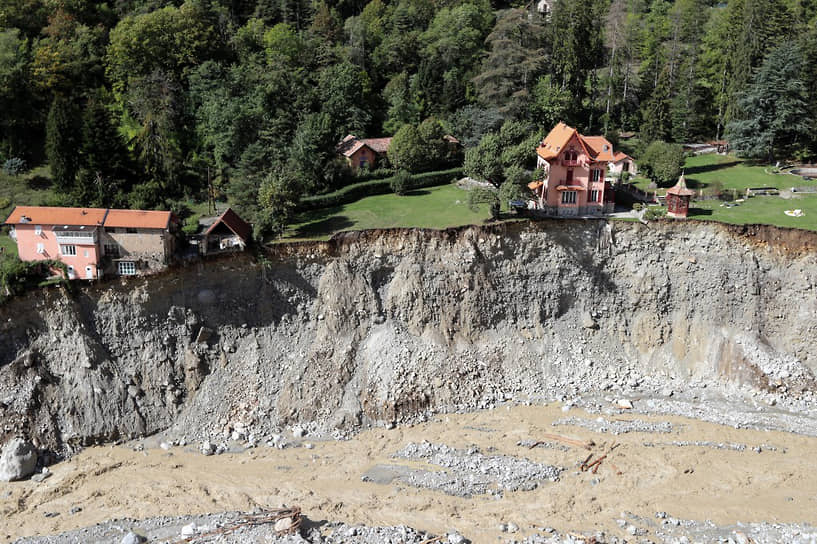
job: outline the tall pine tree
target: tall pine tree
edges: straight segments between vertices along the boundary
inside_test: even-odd
[[[77,109],[71,100],[58,94],[54,98],[48,116],[46,126],[46,152],[51,171],[53,181],[57,188],[64,192],[68,192],[73,188],[79,166],[78,158],[80,125],[78,118]]]
[[[776,158],[786,158],[803,149],[815,121],[808,114],[805,85],[801,78],[803,61],[802,52],[795,43],[787,42],[770,52],[748,88],[739,96],[739,106],[744,115],[728,125],[728,135],[733,146],[743,155],[757,158],[766,157],[771,164]]]

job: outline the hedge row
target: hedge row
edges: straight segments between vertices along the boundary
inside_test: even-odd
[[[391,183],[395,176],[352,184],[331,193],[303,198],[297,207],[298,211],[304,211],[335,206],[352,202],[368,196],[392,193]],[[454,168],[452,169],[412,175],[409,191],[425,187],[447,184],[454,179],[462,176],[462,168]]]

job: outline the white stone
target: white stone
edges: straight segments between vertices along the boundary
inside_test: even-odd
[[[615,403],[616,407],[623,409],[632,409],[633,407],[632,403],[630,400],[626,399],[618,399]]]
[[[121,540],[120,544],[140,544],[146,541],[145,537],[144,537],[133,532],[128,532]]]
[[[184,537],[189,537],[195,535],[197,531],[197,524],[193,522],[181,528],[181,535]]]
[[[273,529],[277,532],[283,532],[288,531],[292,528],[293,524],[293,520],[288,517],[279,519],[275,524]]]

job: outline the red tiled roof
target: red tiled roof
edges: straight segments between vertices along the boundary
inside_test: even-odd
[[[356,151],[360,143],[356,136],[349,134],[340,141],[336,146],[336,152],[345,156],[349,156]],[[353,146],[355,148],[352,150]]]
[[[556,158],[564,147],[567,144],[574,134],[578,134],[576,130],[560,121],[550,132],[543,141],[541,145],[537,148],[537,153],[545,160]]]
[[[222,223],[235,234],[240,237],[246,242],[251,238],[252,230],[249,224],[242,219],[229,207],[205,232],[205,236],[210,234],[216,227],[220,223]]]
[[[391,141],[391,137],[377,138],[369,138],[359,139],[355,136],[350,134],[345,137],[336,147],[336,152],[345,156],[350,157],[363,146],[367,146],[375,153],[383,154],[387,152]]]
[[[102,224],[108,210],[101,208],[75,208],[28,206],[17,206],[6,220],[4,224],[13,224],[28,223],[40,225],[66,225],[89,226],[97,226]]]
[[[615,154],[613,163],[614,162],[619,162],[626,159],[633,160],[630,156],[620,151]]]
[[[545,160],[550,160],[556,158],[575,135],[587,155],[594,161],[601,161],[608,162],[614,160],[613,147],[611,143],[603,136],[586,136],[582,135],[574,128],[569,126],[560,121],[550,132],[537,149],[537,154]]]
[[[678,196],[695,196],[695,191],[688,189],[686,185],[685,176],[682,174],[675,186],[667,190],[667,194],[670,194]]]
[[[121,210],[110,209],[104,223],[105,227],[145,228],[152,229],[164,229],[169,227],[171,219],[172,213],[168,211]]]
[[[610,162],[614,160],[613,147],[611,143],[603,136],[580,136],[592,152],[591,157],[596,161]]]
[[[362,142],[373,150],[377,153],[385,153],[388,151],[392,137],[384,137],[382,138],[371,138],[363,139]]]

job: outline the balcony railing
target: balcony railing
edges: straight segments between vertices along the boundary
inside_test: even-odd
[[[57,243],[68,245],[95,245],[97,241],[97,235],[95,231],[88,232],[78,231],[55,231],[55,236]]]
[[[585,166],[584,162],[580,160],[562,160],[561,162],[562,166],[567,167],[580,167]]]

